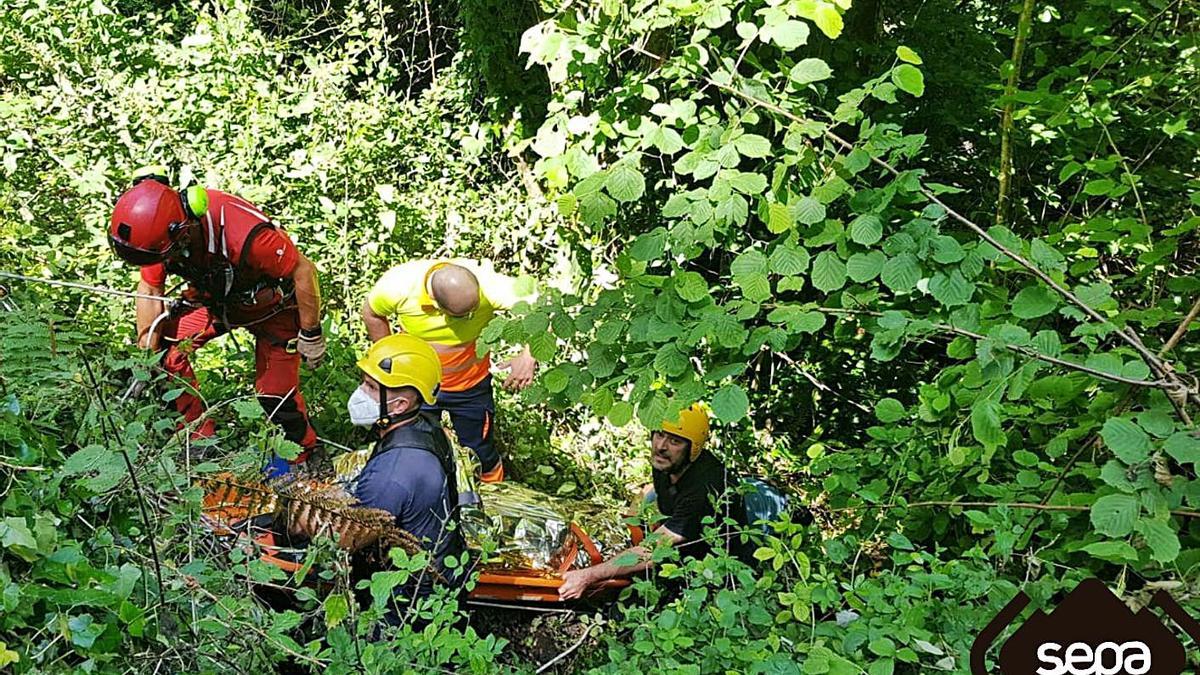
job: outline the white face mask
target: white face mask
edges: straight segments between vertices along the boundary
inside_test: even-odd
[[[347,407],[351,423],[357,426],[372,427],[379,419],[379,400],[373,397],[360,387],[354,391],[348,401]]]

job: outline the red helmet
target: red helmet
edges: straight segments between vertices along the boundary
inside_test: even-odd
[[[172,250],[182,227],[188,221],[179,193],[157,180],[147,179],[137,183],[117,200],[110,222],[109,242],[116,254],[127,263],[140,266],[155,264],[164,261]]]

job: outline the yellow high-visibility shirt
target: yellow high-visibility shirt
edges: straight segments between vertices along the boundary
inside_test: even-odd
[[[368,305],[375,314],[382,317],[396,317],[400,330],[425,340],[439,353],[443,367],[442,389],[446,391],[463,391],[483,380],[489,372],[489,355],[476,356],[476,340],[497,311],[509,310],[519,301],[531,302],[537,298],[535,293],[523,295],[518,292],[516,279],[498,273],[474,261],[456,260],[415,260],[393,267],[382,276],[366,297]],[[464,317],[449,316],[438,308],[430,293],[428,279],[437,268],[451,263],[469,269],[479,281],[480,291],[479,305],[475,311]]]

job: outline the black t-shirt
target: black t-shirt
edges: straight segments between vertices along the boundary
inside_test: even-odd
[[[726,515],[731,516],[740,525],[745,525],[745,508],[741,496],[734,493],[725,494],[727,486],[737,484],[736,476],[729,475],[724,465],[708,451],[702,451],[698,458],[686,468],[677,482],[673,483],[668,473],[653,469],[653,483],[660,511],[666,517],[661,526],[684,538],[684,542],[678,547],[682,556],[704,557],[712,550],[708,543],[699,541],[703,534],[705,517],[716,515],[714,522],[720,526]],[[737,534],[725,538],[732,554],[741,556],[742,548]],[[721,513],[717,513],[713,505],[716,500]]]

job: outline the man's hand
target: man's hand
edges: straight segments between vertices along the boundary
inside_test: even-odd
[[[498,365],[500,369],[507,369],[511,372],[502,384],[505,389],[511,391],[519,391],[529,386],[532,382],[535,376],[537,364],[527,347],[522,353],[513,358]]]
[[[325,356],[326,350],[326,344],[321,327],[318,325],[312,328],[299,330],[296,349],[308,366],[313,369],[317,368]]]
[[[561,600],[572,600],[580,598],[592,582],[588,569],[566,571],[562,574],[563,582],[559,589],[559,595]]]

